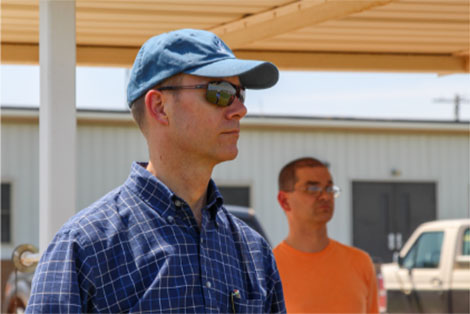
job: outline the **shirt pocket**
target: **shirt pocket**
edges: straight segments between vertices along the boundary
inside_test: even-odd
[[[236,299],[235,297],[234,302],[234,307],[235,313],[264,313],[264,303],[262,299]],[[233,313],[233,308],[232,311]]]

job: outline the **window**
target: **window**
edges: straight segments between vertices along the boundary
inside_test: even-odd
[[[230,205],[236,205],[241,206],[250,207],[250,187],[239,186],[235,187],[231,186],[217,186],[224,199],[224,203]]]
[[[0,210],[1,218],[1,243],[7,243],[11,242],[11,183],[1,183],[1,212]]]
[[[462,255],[470,256],[470,228],[467,228],[464,233],[463,236],[462,251]]]
[[[439,266],[443,236],[443,232],[428,232],[422,234],[410,250],[405,257],[403,261],[403,266],[406,268],[436,268]]]

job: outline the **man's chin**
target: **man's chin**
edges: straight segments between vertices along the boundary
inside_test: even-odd
[[[329,222],[332,218],[333,217],[333,213],[332,211],[328,211],[328,212],[317,213],[317,218],[316,220],[320,222],[325,223]]]
[[[234,160],[237,156],[238,154],[238,150],[235,146],[235,149],[228,150],[221,153],[217,157],[218,163],[220,163],[226,161]]]

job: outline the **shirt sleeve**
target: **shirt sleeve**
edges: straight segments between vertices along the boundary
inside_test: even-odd
[[[93,311],[93,309],[88,306],[90,297],[93,293],[93,285],[90,279],[92,275],[93,269],[87,262],[87,255],[77,241],[67,233],[56,236],[43,255],[37,267],[32,283],[31,295],[26,310],[27,313],[79,313]]]

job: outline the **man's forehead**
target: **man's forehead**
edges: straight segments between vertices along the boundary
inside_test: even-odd
[[[315,182],[326,181],[330,181],[332,180],[331,175],[326,167],[320,166],[311,167],[305,166],[307,167],[301,167],[296,169],[296,175],[297,181],[310,181]]]

